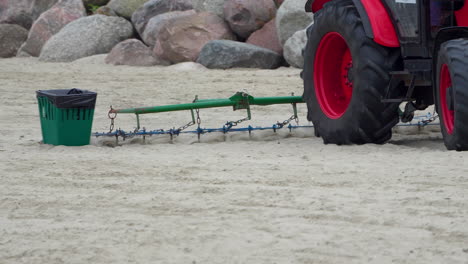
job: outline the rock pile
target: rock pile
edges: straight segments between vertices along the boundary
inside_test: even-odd
[[[30,29],[33,23],[42,13],[46,11],[59,1],[57,0],[43,0],[39,1],[23,0],[0,0],[0,24],[15,24],[19,25],[28,30]]]
[[[57,33],[67,24],[79,18],[86,16],[86,12],[82,0],[62,0],[56,4],[50,9],[43,13],[33,24],[29,32],[28,39],[23,45],[20,50],[20,54],[38,57],[44,45],[51,37]]]
[[[133,28],[130,22],[120,17],[113,17],[101,15],[94,15],[76,20],[68,24],[58,33],[48,40],[44,46],[39,58],[41,61],[52,62],[70,62],[81,58],[98,54],[109,53],[115,45],[133,36]]]
[[[208,68],[225,69],[239,67],[273,69],[283,65],[302,67],[303,62],[302,51],[306,42],[305,28],[313,22],[313,15],[304,12],[305,0],[127,0],[0,0],[0,57],[27,56],[39,57],[41,61],[54,62],[69,62],[100,54],[107,54],[105,60],[107,64],[141,66],[167,65],[185,62],[196,62]]]

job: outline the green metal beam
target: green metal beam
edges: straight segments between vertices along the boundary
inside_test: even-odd
[[[289,104],[304,103],[304,102],[301,96],[268,97],[260,97],[256,98],[244,93],[239,92],[228,99],[207,99],[199,100],[196,98],[193,103],[158,106],[124,109],[112,109],[110,112],[122,114],[138,114],[136,115],[163,112],[177,111],[201,109],[209,108],[226,107],[232,106],[234,110],[247,109],[252,105],[262,105],[260,106],[279,104]]]
[[[143,114],[154,113],[165,112],[176,111],[189,110],[220,107],[234,106],[235,102],[231,101],[228,99],[222,99],[214,101],[206,102],[200,102],[184,104],[169,105],[149,107],[134,108],[126,109],[115,109],[114,112],[121,114]]]
[[[283,97],[261,97],[255,98],[255,97],[250,101],[250,105],[264,105],[283,104],[301,103],[305,103],[304,102],[301,96],[287,96]]]

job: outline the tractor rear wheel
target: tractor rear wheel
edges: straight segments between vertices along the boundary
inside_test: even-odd
[[[390,80],[389,72],[396,69],[401,61],[400,48],[389,48],[381,46],[366,36],[365,31],[357,10],[351,0],[329,1],[320,11],[315,14],[315,23],[307,29],[308,40],[304,53],[304,96],[308,109],[308,119],[313,122],[316,131],[323,139],[324,143],[347,144],[384,143],[390,139],[392,134],[392,127],[399,123],[398,104],[387,104],[380,102],[386,93]]]
[[[436,83],[436,105],[440,120],[442,132],[445,144],[448,150],[457,150],[459,151],[468,150],[468,39],[456,39],[448,41],[441,46],[437,60]]]

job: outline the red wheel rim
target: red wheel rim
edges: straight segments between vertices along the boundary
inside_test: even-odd
[[[314,84],[318,102],[325,115],[332,119],[337,119],[343,116],[349,106],[352,96],[353,88],[353,84],[351,71],[353,67],[351,52],[344,38],[338,32],[330,32],[323,37],[316,52],[314,66]]]
[[[450,76],[450,72],[447,64],[443,64],[441,69],[440,76],[440,82],[439,86],[440,94],[440,102],[441,110],[443,118],[443,123],[445,127],[448,134],[453,134],[454,128],[454,110],[449,108],[447,101],[447,95],[449,92],[449,90],[452,86],[452,81]],[[450,100],[453,100],[453,97],[450,97]],[[453,106],[453,101],[452,104]]]

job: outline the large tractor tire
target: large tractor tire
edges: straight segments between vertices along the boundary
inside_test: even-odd
[[[436,106],[440,118],[441,128],[445,144],[448,150],[456,150],[461,151],[468,150],[468,39],[457,39],[448,41],[441,46],[437,60],[436,83]]]
[[[390,104],[380,102],[386,93],[390,80],[390,72],[401,66],[400,48],[389,48],[381,46],[366,36],[363,25],[356,8],[350,0],[337,0],[326,3],[320,11],[315,14],[315,23],[307,30],[308,42],[304,51],[304,96],[308,109],[308,119],[313,122],[317,134],[323,138],[324,143],[343,144],[361,144],[370,143],[383,144],[392,137],[392,128],[399,122],[398,109],[398,104]],[[390,93],[395,94],[396,86]]]

